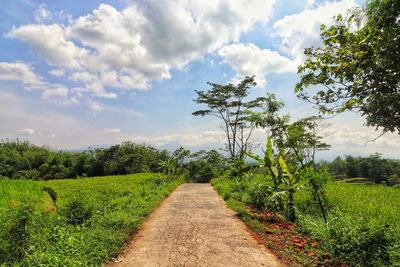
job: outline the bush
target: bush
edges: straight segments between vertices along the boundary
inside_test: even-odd
[[[30,170],[22,170],[15,173],[12,178],[15,179],[25,179],[40,180],[40,172],[38,170],[34,169]]]
[[[92,208],[88,205],[84,203],[81,199],[74,199],[67,203],[66,207],[65,208],[65,214],[67,219],[67,223],[73,225],[78,225],[83,223],[92,217]]]
[[[391,235],[391,231],[385,226],[379,225],[369,225],[362,220],[348,217],[345,216],[338,211],[336,211],[329,216],[328,224],[324,224],[322,221],[318,223],[313,223],[307,219],[301,221],[300,228],[320,239],[323,248],[331,254],[335,258],[342,260],[352,266],[368,267],[379,266],[390,266],[391,262],[390,255],[391,246],[393,245],[393,239]]]
[[[0,263],[11,262],[18,262],[22,260],[27,250],[29,245],[30,237],[28,230],[28,225],[31,219],[33,208],[26,204],[22,205],[6,213],[4,218],[0,221],[1,225],[0,234]]]
[[[199,160],[197,161],[193,161],[189,162],[187,166],[187,170],[186,181],[190,182],[205,183],[209,183],[211,179],[215,177],[215,172],[213,168],[210,164],[203,160]]]

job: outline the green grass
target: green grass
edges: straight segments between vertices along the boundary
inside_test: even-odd
[[[46,193],[42,190],[42,186],[38,183],[33,182],[29,180],[12,180],[0,179],[0,212],[4,211],[8,205],[13,205],[25,200],[30,201],[36,203],[42,200],[45,194]]]
[[[296,192],[295,197],[295,203],[299,217],[299,230],[320,240],[319,247],[333,256],[346,262],[351,266],[382,266],[382,255],[377,252],[383,248],[378,246],[383,242],[389,243],[388,250],[390,261],[390,266],[400,266],[400,189],[381,185],[366,185],[333,182],[326,184],[326,192],[330,209],[328,216],[328,224],[324,224],[318,208],[311,198],[311,192],[306,189]],[[239,213],[239,215],[244,221],[253,219],[246,212],[246,205],[254,203],[251,192],[252,188],[251,184],[263,182],[262,177],[256,176],[248,181],[244,180],[221,178],[213,179],[211,183],[221,196],[227,201],[227,205]]]
[[[163,199],[173,191],[184,180],[174,177],[164,178],[162,174],[143,173],[130,175],[77,179],[56,180],[41,182],[14,180],[0,180],[0,225],[5,226],[0,229],[0,265],[7,266],[99,266],[120,252],[126,244],[130,236]],[[49,187],[56,192],[57,197],[55,204],[43,187]],[[76,223],[71,223],[70,217],[79,218],[83,213],[84,217]],[[22,240],[17,247],[12,245],[17,240]],[[11,256],[18,255],[20,259]],[[17,231],[12,229],[21,229]]]
[[[328,201],[332,206],[337,208],[345,214],[348,214],[356,218],[362,219],[367,221],[371,224],[375,224],[388,225],[392,228],[400,232],[400,189],[381,185],[368,185],[340,183],[329,183],[326,188],[326,190]],[[310,215],[314,214],[316,211],[310,203],[310,198],[306,191],[301,191],[296,193],[296,203],[301,212]]]

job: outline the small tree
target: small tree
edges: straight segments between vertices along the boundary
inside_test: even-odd
[[[243,80],[238,84],[234,85],[230,83],[226,85],[222,85],[214,83],[208,83],[211,87],[211,89],[207,91],[196,91],[198,96],[194,101],[199,104],[206,104],[208,108],[203,110],[199,110],[192,113],[195,116],[205,116],[207,115],[216,117],[222,120],[222,128],[226,135],[226,147],[231,159],[239,160],[239,161],[243,160],[245,156],[245,152],[249,150],[250,142],[250,138],[254,129],[254,125],[250,121],[248,112],[254,109],[259,109],[265,106],[267,99],[266,97],[261,97],[251,100],[248,99],[249,89],[255,85],[254,76],[243,78]]]

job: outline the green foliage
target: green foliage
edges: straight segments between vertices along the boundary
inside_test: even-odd
[[[279,211],[280,204],[278,198],[273,196],[276,196],[274,188],[269,184],[264,182],[252,181],[254,182],[250,183],[249,190],[250,203],[259,209],[263,209],[265,208],[271,211]]]
[[[372,0],[367,3],[365,12],[355,8],[348,16],[337,15],[335,24],[329,27],[321,26],[322,47],[305,49],[306,61],[297,69],[302,78],[295,88],[301,98],[306,99],[316,104],[324,113],[341,112],[348,110],[357,110],[366,118],[367,125],[382,128],[384,132],[390,131],[392,132],[400,130],[400,117],[398,116],[400,99],[399,89],[400,85],[400,67],[398,63],[400,59],[399,49],[400,45],[400,26],[399,22],[400,4],[399,0]],[[315,94],[309,95],[305,88],[315,85],[322,85]]]
[[[2,226],[0,232],[0,263],[17,263],[21,261],[27,252],[30,241],[30,237],[28,227],[31,219],[32,207],[24,203],[24,204],[13,209],[7,210],[7,212],[0,217],[2,220]]]
[[[220,175],[228,168],[228,161],[222,154],[215,150],[205,151],[206,150],[201,150],[190,155],[190,160],[188,163],[184,164],[182,168],[185,173],[185,177],[187,182],[191,182],[208,183],[211,179]]]
[[[53,202],[53,204],[55,204],[57,200],[57,195],[56,191],[54,191],[51,187],[43,186],[43,190],[47,192],[51,198]]]
[[[144,172],[150,171],[155,172],[159,171],[159,162],[166,161],[171,159],[167,151],[160,151],[150,146],[140,145],[131,142],[127,142],[107,148],[91,149],[87,151],[79,152],[53,151],[46,147],[39,147],[32,144],[27,141],[22,141],[18,140],[2,140],[0,143],[0,177],[4,176],[16,179],[46,180],[72,178],[92,176],[98,176],[124,174]],[[179,163],[181,164],[183,159],[182,157],[184,150],[179,157]]]
[[[369,225],[364,221],[353,216],[345,215],[337,211],[330,214],[328,219],[329,223],[325,224],[319,224],[314,222],[305,220],[302,224],[303,229],[321,241],[323,248],[336,258],[343,260],[351,266],[369,267],[382,266],[391,266],[392,262],[390,252],[390,248],[393,244],[393,233],[387,226],[377,225]]]
[[[336,179],[357,178],[361,177],[366,178],[375,183],[385,183],[389,185],[393,185],[400,182],[400,160],[386,159],[381,157],[381,155],[377,153],[368,157],[354,157],[349,155],[342,158],[340,157],[335,158],[332,162],[327,162],[323,163],[329,170],[330,172]]]
[[[261,157],[252,153],[247,153],[248,156],[255,160],[260,164],[260,168],[265,168],[269,172],[264,176],[267,178],[271,177],[272,186],[268,185],[268,181],[262,186],[256,184],[255,191],[251,194],[255,199],[255,204],[256,202],[258,207],[262,202],[260,200],[260,196],[264,196],[268,198],[263,202],[270,202],[269,204],[265,205],[270,207],[276,204],[276,208],[274,210],[282,211],[286,213],[288,219],[294,222],[296,218],[294,202],[294,193],[298,190],[302,189],[309,180],[307,175],[304,175],[308,168],[301,169],[296,167],[293,168],[294,172],[292,173],[283,157],[288,157],[288,153],[282,148],[279,154],[274,154],[272,142],[270,136],[268,136],[264,157]],[[286,202],[285,209],[284,208],[283,202]],[[260,188],[264,190],[264,192],[260,192]]]
[[[328,214],[327,219],[328,223],[325,223],[317,205],[313,203],[313,197],[308,190],[296,190],[294,201],[299,215],[297,221],[301,230],[319,239],[318,245],[332,255],[346,261],[352,266],[398,266],[400,262],[400,209],[398,204],[400,200],[400,189],[383,186],[371,185],[357,185],[330,182],[326,186],[326,195],[330,204],[335,205],[336,209],[327,210]],[[249,218],[244,211],[246,205],[255,205],[259,200],[260,206],[265,206],[262,202],[266,185],[265,178],[259,174],[249,178],[230,179],[223,177],[213,179],[211,183],[221,196],[228,201],[228,206],[241,213],[241,217],[245,219]]]
[[[194,101],[199,104],[203,104],[207,105],[207,109],[196,111],[192,113],[195,116],[213,116],[222,120],[222,126],[226,136],[226,147],[231,159],[236,159],[243,160],[245,156],[245,152],[249,150],[249,140],[255,126],[254,117],[253,113],[260,109],[267,113],[270,109],[274,110],[280,106],[275,104],[270,94],[265,97],[258,97],[252,100],[248,99],[250,93],[249,89],[256,85],[254,76],[248,76],[236,85],[231,84],[223,85],[212,83],[208,83],[212,88],[207,91],[200,91],[196,90],[197,97]]]
[[[348,229],[348,235],[341,238],[351,238],[352,232],[356,235],[362,233],[368,240],[361,240],[359,236],[354,237],[355,242],[368,242],[375,240],[376,235],[381,236],[382,232],[389,233],[394,239],[388,248],[392,264],[396,267],[400,262],[400,254],[398,249],[400,246],[400,210],[398,204],[400,200],[400,190],[396,188],[391,188],[386,186],[353,184],[332,182],[327,184],[326,189],[326,195],[330,204],[335,206],[339,213],[334,208],[332,214],[328,216],[328,224],[331,224],[331,219],[337,222],[335,231],[346,231],[339,228],[342,227],[351,227]],[[339,245],[339,248],[334,248],[335,239],[325,239],[322,235],[329,235],[328,229],[323,221],[314,205],[310,205],[311,197],[303,191],[296,192],[297,207],[302,216],[299,221],[300,224],[313,234],[321,235],[322,240],[332,240],[329,249],[341,249],[340,246],[346,248],[346,244]],[[359,247],[358,249],[364,249],[364,252],[360,252],[363,257],[370,253],[373,255],[380,251],[371,252],[365,247]],[[340,225],[340,215],[347,224]],[[369,244],[370,248],[375,248],[380,245],[379,244]],[[360,230],[367,229],[365,233]],[[323,233],[316,233],[321,230]],[[352,253],[350,251],[345,253]],[[379,264],[374,266],[380,266]]]
[[[16,264],[18,266],[99,266],[119,253],[127,243],[131,233],[135,231],[160,201],[173,191],[183,180],[179,177],[165,177],[161,174],[146,173],[130,175],[44,181],[10,180],[0,180],[0,235],[0,259],[5,266]],[[42,187],[52,188],[57,195],[56,208],[48,193]],[[11,253],[22,256],[20,258],[7,256]],[[26,202],[30,203],[28,209],[23,208]],[[16,245],[17,250],[12,250],[11,244]],[[88,207],[92,216],[88,216]],[[13,238],[19,238],[14,243]],[[11,227],[15,228],[10,232]]]
[[[215,177],[215,172],[213,166],[206,161],[204,160],[199,160],[195,161],[192,161],[188,163],[186,167],[187,171],[187,173],[186,180],[191,182],[204,183],[208,183],[211,179]]]
[[[83,223],[86,221],[91,217],[93,212],[92,207],[83,202],[83,200],[79,198],[77,198],[68,202],[65,207],[65,211],[64,212],[67,219],[67,223],[73,225],[78,225]]]

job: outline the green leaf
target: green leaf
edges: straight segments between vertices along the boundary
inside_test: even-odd
[[[281,155],[280,155],[278,159],[279,166],[283,173],[290,179],[292,179],[292,174],[291,174],[285,161]]]
[[[268,136],[267,141],[265,155],[264,161],[266,165],[266,166],[271,167],[273,164],[273,151],[271,138],[272,137]]]
[[[259,156],[251,152],[247,152],[246,150],[245,154],[251,158],[257,161],[262,164],[264,164],[264,160]]]

